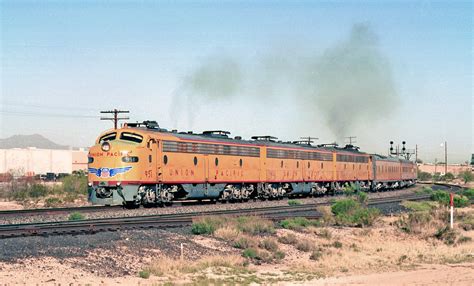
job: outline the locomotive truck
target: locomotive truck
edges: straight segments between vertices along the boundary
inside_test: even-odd
[[[123,204],[129,207],[143,206],[168,205],[177,200],[208,200],[224,202],[242,202],[252,199],[279,199],[285,197],[312,196],[341,191],[351,184],[364,191],[387,190],[412,186],[416,181],[416,168],[414,163],[408,160],[365,153],[354,146],[321,145],[313,146],[310,141],[287,142],[277,141],[275,137],[267,136],[255,136],[247,141],[238,136],[231,139],[229,132],[217,130],[200,133],[170,131],[160,128],[156,121],[146,121],[142,123],[126,123],[122,128],[109,130],[102,133],[90,149],[88,159],[88,172],[89,198],[93,204],[108,205]]]

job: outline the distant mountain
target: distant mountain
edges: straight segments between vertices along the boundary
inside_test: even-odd
[[[31,135],[14,135],[10,137],[4,139],[0,139],[0,149],[23,148],[31,147],[35,147],[41,149],[69,149],[69,146],[59,145],[42,136],[42,135],[37,134]]]

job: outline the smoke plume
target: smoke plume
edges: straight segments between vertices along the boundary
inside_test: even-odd
[[[328,49],[309,67],[307,79],[308,83],[304,85],[307,92],[305,96],[308,101],[315,105],[324,117],[328,125],[338,140],[345,136],[349,136],[353,129],[359,127],[369,127],[374,120],[382,120],[394,108],[397,101],[397,96],[388,62],[381,53],[378,47],[378,41],[374,33],[365,25],[358,24],[354,26],[348,39],[332,48]]]
[[[338,140],[346,136],[353,135],[352,132],[361,127],[369,128],[375,120],[381,120],[396,107],[397,97],[388,61],[379,49],[377,37],[367,25],[358,24],[353,26],[348,38],[318,55],[298,51],[282,54],[270,54],[253,61],[253,64],[245,64],[230,57],[212,57],[185,76],[174,97],[174,109],[186,105],[189,123],[192,124],[194,113],[201,104],[209,104],[209,100],[219,100],[231,103],[237,97],[247,97],[248,109],[260,110],[258,99],[263,98],[267,99],[288,98],[298,109],[307,114],[314,114],[314,118],[322,118]]]

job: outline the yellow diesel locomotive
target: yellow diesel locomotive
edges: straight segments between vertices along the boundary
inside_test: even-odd
[[[175,200],[201,200],[206,199],[224,202],[239,202],[251,199],[277,199],[287,196],[307,196],[339,191],[349,184],[354,184],[363,190],[373,190],[399,188],[414,185],[416,178],[415,164],[411,161],[360,152],[357,147],[349,145],[342,148],[324,145],[314,146],[309,142],[282,142],[271,136],[255,136],[250,140],[244,140],[240,137],[231,138],[226,131],[206,131],[200,134],[189,132],[168,131],[159,127],[155,121],[146,121],[142,123],[129,123],[118,129],[113,129],[102,133],[89,151],[88,179],[89,183],[89,199],[95,204],[107,205],[124,204],[130,207],[142,205],[169,205]]]

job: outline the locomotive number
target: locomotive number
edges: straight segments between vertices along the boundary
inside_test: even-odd
[[[148,170],[146,171],[145,172],[145,177],[147,178],[151,178],[152,176],[152,170]]]

